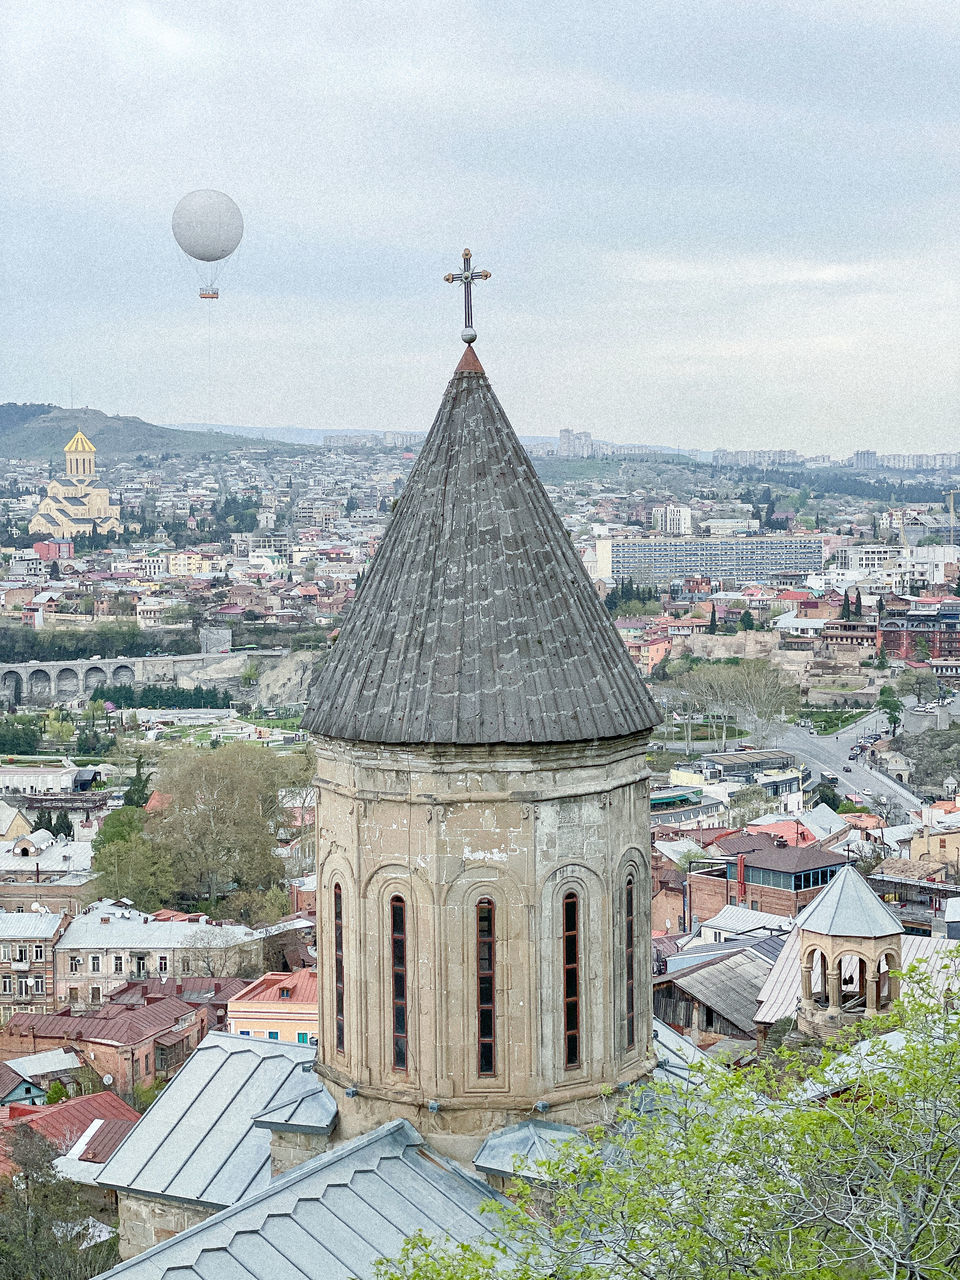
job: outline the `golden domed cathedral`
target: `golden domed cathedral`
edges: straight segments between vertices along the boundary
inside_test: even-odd
[[[96,485],[95,446],[83,432],[79,430],[65,447],[65,476],[50,481],[47,492],[29,526],[30,532],[57,536],[72,537],[83,534],[119,532],[123,528],[120,518],[120,506],[111,504],[109,489]]]

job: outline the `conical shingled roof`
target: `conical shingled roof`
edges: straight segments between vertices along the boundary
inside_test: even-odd
[[[311,695],[303,726],[312,732],[345,740],[400,744],[557,743],[621,737],[650,729],[660,720],[656,708],[471,347],[455,372],[386,534]]]
[[[72,438],[64,448],[64,453],[96,453],[95,446],[81,430],[78,430]]]
[[[809,905],[796,917],[797,928],[832,937],[850,937],[879,938],[905,933],[901,922],[879,898],[851,863],[842,868]]]

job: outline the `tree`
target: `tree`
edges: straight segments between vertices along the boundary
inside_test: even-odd
[[[707,633],[711,635],[715,635],[717,631],[717,619],[716,606],[715,602],[711,602],[711,612]]]
[[[195,901],[206,900],[211,906],[233,889],[267,890],[283,878],[283,866],[274,852],[283,818],[280,791],[311,776],[311,758],[305,753],[279,757],[264,746],[232,742],[216,751],[181,749],[162,758],[156,787],[174,798],[162,813],[153,815],[146,831],[169,858],[178,882]]]
[[[739,622],[739,629],[743,631],[751,631],[755,629],[755,621],[752,613],[748,610],[744,610],[740,615]]]
[[[889,660],[885,644],[881,643],[878,655],[877,664],[878,669],[885,670],[889,668]]]
[[[94,854],[92,869],[98,873],[97,892],[131,900],[139,910],[150,912],[171,904],[177,895],[180,882],[174,870],[169,854],[143,833],[134,833],[124,838],[112,840]]]
[[[877,699],[877,709],[886,715],[892,731],[895,736],[902,720],[904,704],[891,685],[884,685],[881,689]]]
[[[62,835],[69,840],[73,840],[74,836],[74,830],[73,825],[68,813],[64,808],[58,812],[52,828],[52,834],[58,837]]]
[[[144,808],[152,793],[150,783],[152,772],[144,773],[144,761],[142,756],[138,755],[136,759],[135,774],[123,796],[124,807]]]
[[[49,574],[49,581],[60,581],[62,576],[58,561],[54,560],[50,563]]]
[[[929,661],[931,654],[930,645],[922,635],[916,639],[915,646],[916,655],[919,660],[924,662]]]
[[[39,808],[31,830],[33,832],[44,831],[48,831],[52,832],[54,821],[50,810],[46,808]]]
[[[0,1183],[0,1278],[11,1280],[88,1280],[116,1264],[119,1259],[115,1235],[104,1241],[90,1241],[85,1225],[91,1211],[78,1195],[74,1185],[57,1174],[53,1162],[60,1152],[27,1125],[19,1125],[5,1137],[10,1157],[17,1169],[17,1173]]]
[[[686,1079],[649,1086],[611,1115],[609,1123],[569,1142],[554,1159],[536,1165],[537,1176],[511,1185],[512,1204],[497,1206],[489,1223],[494,1241],[454,1246],[420,1235],[410,1238],[397,1261],[380,1265],[379,1280],[768,1280],[955,1280],[960,1264],[960,1018],[953,1001],[945,1002],[917,977],[894,1017],[868,1021],[823,1049],[812,1062],[780,1048],[751,1070],[737,1072],[708,1067]],[[878,1038],[893,1028],[903,1037],[898,1042]],[[858,1050],[853,1035],[868,1040]]]
[[[841,608],[841,620],[851,620],[851,606],[848,592],[845,588],[843,595],[843,598]]]
[[[861,618],[863,611],[861,592],[859,588],[857,588],[852,612],[854,618]]]

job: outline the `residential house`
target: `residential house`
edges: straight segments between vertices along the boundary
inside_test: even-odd
[[[718,860],[713,866],[694,871],[687,879],[691,918],[706,920],[716,915],[725,904],[748,906],[752,910],[794,918],[847,863],[846,855],[817,843],[800,847],[776,840],[763,832],[745,833],[716,840],[708,852]]]
[[[182,1065],[200,1041],[200,1019],[196,1010],[172,995],[138,1007],[106,1004],[97,1012],[75,1013],[66,1007],[53,1014],[17,1013],[0,1030],[0,1061],[58,1049],[74,1051],[107,1084],[122,1095],[131,1096],[135,1087],[148,1088],[158,1080],[165,1080]]]
[[[77,915],[89,896],[89,887],[96,877],[92,869],[93,850],[91,841],[71,841],[42,830],[10,840],[0,841],[0,909],[12,912],[30,911],[36,903],[50,912]]]
[[[249,1036],[305,1045],[316,1042],[318,1017],[318,985],[316,969],[301,969],[291,973],[269,973],[251,983],[230,1000],[227,1012],[229,1033],[245,1037]]]
[[[56,913],[42,911],[0,911],[0,1025],[4,1024],[17,1012],[51,1012],[55,1006],[55,949],[69,921],[69,917]]]
[[[217,978],[200,976],[177,979],[154,978],[127,983],[111,992],[108,997],[109,1004],[137,1007],[173,996],[197,1011],[199,1018],[199,1038],[203,1039],[209,1031],[226,1030],[228,1002],[249,985],[248,979],[235,977]]]
[[[259,934],[243,925],[218,924],[201,915],[198,919],[166,920],[133,909],[130,904],[105,900],[94,903],[69,924],[58,944],[56,958],[56,991],[58,1002],[77,1008],[98,1007],[109,993],[129,982],[150,978],[221,977],[250,975],[262,967],[263,939]]]

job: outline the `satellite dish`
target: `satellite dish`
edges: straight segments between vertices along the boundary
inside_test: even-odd
[[[102,1077],[103,1083],[108,1086],[113,1083],[114,1078],[111,1074],[107,1074]]]
[[[31,904],[31,908],[30,908],[32,912],[38,912],[42,910],[40,903],[35,901]]]
[[[172,222],[173,235],[182,251],[197,263],[211,264],[202,272],[200,298],[218,298],[216,284],[220,268],[215,265],[223,262],[236,250],[243,236],[243,218],[239,208],[229,196],[219,191],[205,189],[191,192],[181,199],[174,210]]]

